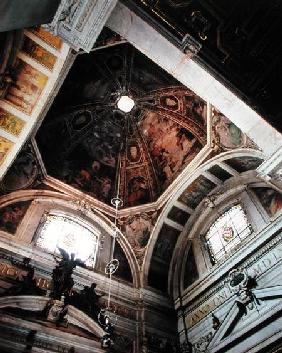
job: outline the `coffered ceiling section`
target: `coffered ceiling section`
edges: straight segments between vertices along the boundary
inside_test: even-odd
[[[119,192],[126,207],[136,206],[154,201],[159,197],[201,150],[207,142],[207,103],[181,84],[129,44],[113,36],[114,41],[110,47],[102,49],[96,48],[89,54],[79,54],[43,123],[37,134],[36,139],[47,174],[105,203],[110,203],[111,198]]]

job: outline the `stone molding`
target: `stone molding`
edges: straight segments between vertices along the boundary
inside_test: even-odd
[[[17,308],[25,310],[36,311],[42,311],[49,300],[49,298],[45,297],[32,296],[9,296],[0,298],[0,308],[10,307],[13,308]],[[68,320],[70,323],[74,323],[79,326],[87,330],[99,338],[100,338],[105,334],[102,328],[88,316],[73,306],[69,306],[68,313]]]
[[[60,37],[74,49],[78,51],[81,49],[87,52],[90,52],[96,40],[117,2],[117,0],[62,0],[52,22],[44,27],[55,35]]]
[[[265,177],[266,178],[272,174],[272,173],[281,175],[282,173],[282,147],[281,147],[267,159],[257,168],[258,173],[261,177]]]
[[[223,301],[218,300],[218,304],[213,307],[210,311],[211,311],[218,307],[229,300],[234,294],[230,292],[226,298],[228,288],[226,288],[226,284],[228,280],[228,268],[222,278],[218,284],[214,286],[205,293],[203,293],[201,297],[193,303],[192,299],[191,304],[187,303],[186,305],[189,305],[185,312],[186,316],[193,313],[199,309],[206,303],[210,301],[217,294],[220,298],[220,295],[225,296]],[[240,262],[239,268],[244,268],[248,274],[257,263],[266,255],[271,253],[278,245],[282,239],[282,235],[280,231],[275,237],[270,240],[267,244],[260,249],[252,256],[241,263]],[[269,268],[264,271],[256,276],[257,279],[261,277],[264,273],[271,269]],[[280,263],[282,259],[276,259],[276,264]],[[206,317],[208,313],[200,319],[197,323]],[[267,232],[267,236],[269,237],[271,233]],[[210,273],[209,277],[212,277]],[[224,293],[220,292],[224,291]]]

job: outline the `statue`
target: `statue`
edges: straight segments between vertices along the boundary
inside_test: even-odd
[[[83,290],[80,291],[80,293],[74,292],[72,292],[68,299],[68,304],[72,305],[76,307],[84,312],[89,316],[96,321],[98,320],[98,315],[100,311],[99,299],[104,295],[98,295],[96,292],[96,288],[97,284],[96,283],[92,283],[90,287],[88,286],[84,286]]]
[[[55,323],[56,323],[57,326],[61,325],[67,327],[68,323],[67,316],[68,311],[68,307],[64,302],[64,300],[62,300],[50,299],[45,306],[41,313],[41,317],[42,317],[48,321]]]
[[[63,258],[59,261],[55,258],[57,265],[52,273],[52,286],[53,286],[51,294],[50,293],[51,298],[60,300],[62,295],[68,297],[74,284],[72,277],[73,271],[77,266],[86,267],[85,263],[79,259],[75,259],[75,254],[72,252],[70,256],[63,248],[58,248]]]

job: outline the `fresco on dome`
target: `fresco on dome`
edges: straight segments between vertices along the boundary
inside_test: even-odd
[[[257,187],[259,188],[254,188],[252,189],[255,193],[258,198],[270,217],[272,217],[279,213],[282,209],[282,194],[273,189],[265,187]]]
[[[0,209],[0,230],[11,234],[15,234],[17,229],[27,210],[31,202],[30,201],[26,201],[24,202],[20,202],[10,205],[4,207]]]
[[[56,62],[57,58],[52,54],[45,49],[43,47],[36,43],[28,37],[25,37],[22,49],[26,54],[34,59],[44,66],[51,70],[52,70]]]
[[[200,150],[202,146],[196,137],[186,129],[167,117],[154,112],[148,112],[144,117],[140,124],[140,128],[147,142],[149,150],[155,166],[156,171],[163,188],[167,187],[175,176],[193,159]]]
[[[199,97],[191,91],[190,91],[188,95],[188,92],[185,92],[184,101],[184,107],[185,111],[184,112],[186,116],[191,118],[200,125],[205,126],[207,122],[207,106],[206,102]]]
[[[172,95],[167,95],[169,96],[163,95],[165,96],[160,97],[160,101],[161,105],[168,109],[175,111],[177,111],[179,108],[179,103],[178,98]]]
[[[128,162],[134,164],[140,162],[141,157],[141,153],[140,146],[135,142],[129,142],[127,146],[127,156]]]
[[[16,106],[18,109],[22,110],[30,115],[37,102],[47,82],[48,78],[43,74],[36,69],[19,59],[16,66],[16,75],[17,79],[15,83],[10,86],[6,94],[5,99],[10,103]]]
[[[8,154],[12,147],[13,147],[14,143],[9,140],[5,138],[0,136],[0,166],[3,163]]]
[[[0,109],[0,128],[1,128],[6,131],[15,136],[19,136],[25,124],[25,122],[19,118],[12,114],[8,112],[1,108]]]
[[[33,28],[32,30],[36,36],[37,35],[40,38],[45,42],[53,47],[57,49],[61,49],[62,45],[62,40],[58,37],[54,36],[49,32],[45,30],[41,27],[35,27],[37,28]]]
[[[160,96],[159,98],[160,106],[170,111],[177,112],[182,115],[192,120],[202,127],[206,126],[207,120],[207,103],[193,92],[187,88],[183,86],[176,86],[166,89],[158,90],[154,93]],[[152,100],[154,100],[154,95],[153,97],[152,92],[149,97]]]
[[[206,118],[207,112],[206,103],[178,82],[128,43],[91,52],[88,56],[81,55],[77,57],[37,134],[36,139],[48,175],[97,199],[108,204],[118,191],[123,201],[123,207],[134,207],[156,201],[161,194],[195,157],[206,143]],[[136,104],[130,113],[126,114],[118,109],[117,102],[123,86],[131,90]]]
[[[192,209],[195,209],[202,200],[208,195],[210,191],[216,187],[216,185],[211,181],[203,176],[200,176],[193,182],[188,187],[181,196],[180,201],[184,202],[186,205]]]
[[[131,168],[126,170],[127,188],[126,192],[127,194],[127,198],[126,198],[128,206],[137,206],[137,205],[146,203],[150,202],[150,193],[149,186],[145,172],[144,168],[140,167],[136,167],[138,168]]]
[[[64,122],[64,120],[59,120],[58,124],[47,126],[40,138],[40,146],[43,146],[45,152],[48,157],[47,164],[48,173],[69,185],[74,187],[103,202],[110,203],[111,198],[115,196],[115,181],[122,135],[122,128],[114,125],[106,118],[98,124],[92,120],[91,114],[82,115],[74,114],[75,120],[71,119]],[[66,141],[60,145],[54,141]],[[55,154],[58,157],[54,158]]]

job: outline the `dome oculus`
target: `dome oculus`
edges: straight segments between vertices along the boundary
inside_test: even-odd
[[[124,95],[120,97],[117,102],[117,107],[122,111],[126,113],[130,112],[133,108],[135,104],[134,100],[128,96]]]

